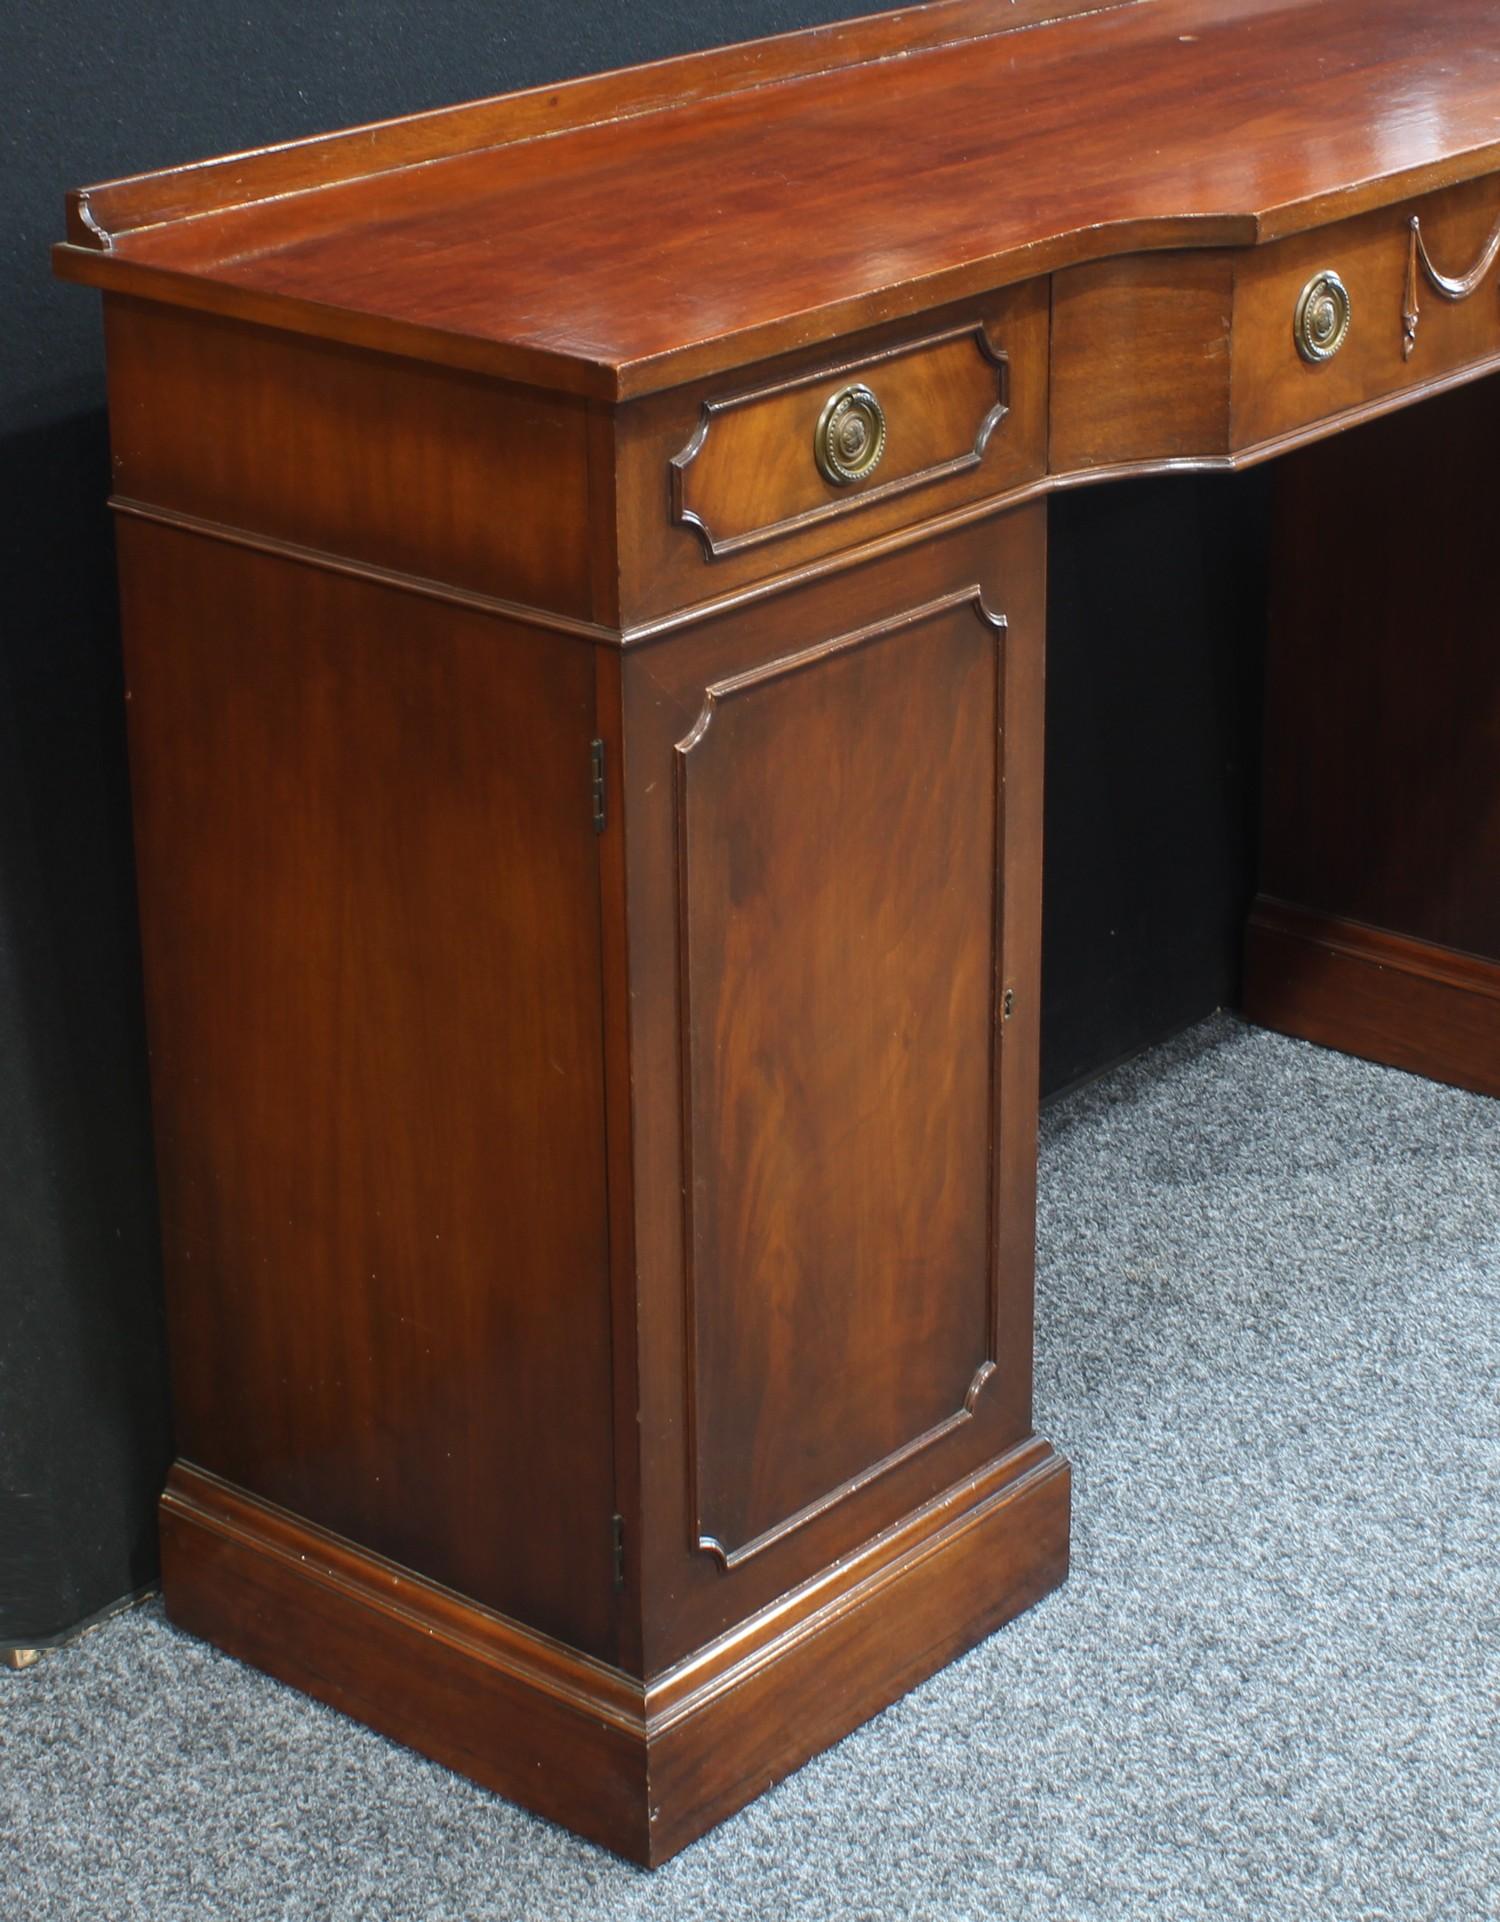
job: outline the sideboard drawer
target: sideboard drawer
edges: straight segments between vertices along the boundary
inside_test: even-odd
[[[1243,451],[1291,434],[1324,418],[1420,389],[1500,354],[1500,180],[1491,176],[1251,251],[1237,263],[1234,324],[1233,445]],[[1299,340],[1299,313],[1306,324]]]
[[[622,616],[627,622],[713,598],[881,534],[1023,486],[1045,472],[1048,288],[1038,281],[906,323],[639,402],[621,413]]]
[[[994,344],[983,322],[974,319],[872,354],[704,401],[696,431],[670,464],[671,519],[693,530],[713,559],[863,510],[872,502],[943,481],[979,467],[1010,410],[1016,373],[1006,350]],[[1023,470],[1014,439],[1001,438],[990,472],[1015,477]]]

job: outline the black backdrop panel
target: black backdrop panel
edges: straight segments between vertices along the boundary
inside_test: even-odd
[[[156,1570],[152,1508],[170,1450],[122,726],[97,297],[51,281],[47,261],[66,186],[860,12],[864,7],[800,0],[634,6],[567,0],[542,8],[475,0],[406,1],[164,0],[129,9],[92,0],[14,0],[0,11],[0,119],[8,151],[0,182],[0,269],[8,297],[0,345],[0,1309],[0,1644],[46,1640],[149,1581]],[[1246,623],[1214,566],[1229,540],[1228,498],[1182,482],[1169,489],[1117,489],[1056,504],[1054,554],[1053,754],[1047,935],[1046,1078],[1056,1086],[1206,1011],[1231,992],[1236,918],[1246,895]]]

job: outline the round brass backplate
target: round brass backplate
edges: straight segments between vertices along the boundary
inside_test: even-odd
[[[1297,348],[1304,359],[1313,364],[1324,363],[1338,353],[1348,336],[1351,320],[1351,305],[1348,291],[1338,275],[1330,270],[1317,274],[1303,289],[1297,305],[1294,327]]]
[[[862,383],[845,387],[831,396],[824,407],[815,430],[814,451],[819,469],[828,481],[841,486],[862,480],[873,472],[885,451],[886,427],[884,412],[873,391]]]

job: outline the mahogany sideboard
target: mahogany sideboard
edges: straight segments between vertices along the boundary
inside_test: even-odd
[[[1261,892],[1247,933],[1246,1011],[1285,1031],[1500,1094],[1500,661],[1493,604],[1500,297],[1500,0],[939,0],[930,5],[94,187],[72,194],[56,271],[104,290],[139,889],[179,1451],[161,1506],[165,1601],[176,1622],[525,1804],[640,1861],[657,1863],[1064,1579],[1069,1470],[1031,1421],[1047,493],[1128,473],[1282,461],[1275,519]]]

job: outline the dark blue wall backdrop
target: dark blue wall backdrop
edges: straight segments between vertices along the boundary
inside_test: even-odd
[[[559,0],[544,8],[501,0],[360,0],[354,5],[302,0],[146,0],[132,8],[81,0],[11,0],[0,12],[0,276],[0,897],[0,1645],[53,1638],[155,1576],[153,1503],[171,1451],[125,772],[97,297],[50,281],[46,249],[61,233],[65,187],[438,104],[858,13],[862,7],[807,0],[641,4]],[[1061,1086],[1232,997],[1238,927],[1248,889],[1260,600],[1253,529],[1259,486],[1173,482],[1079,495],[1054,505],[1048,901],[1047,1083]]]

